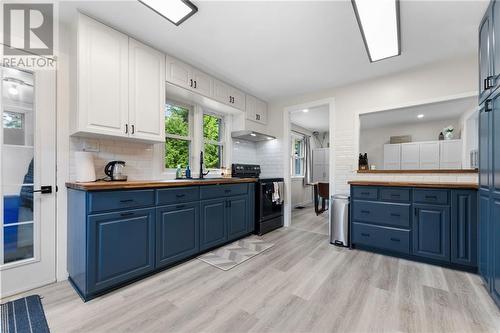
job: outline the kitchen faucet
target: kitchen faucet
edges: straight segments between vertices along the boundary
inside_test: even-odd
[[[204,176],[208,175],[210,171],[208,170],[205,174],[203,171],[203,164],[204,156],[203,151],[201,151],[200,156],[200,166],[199,179],[203,179],[204,177]]]

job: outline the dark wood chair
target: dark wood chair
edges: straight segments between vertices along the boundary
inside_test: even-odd
[[[314,186],[314,199],[315,211],[317,216],[321,214],[327,210],[327,203],[329,199],[329,183],[315,183]],[[319,207],[319,202],[321,198],[321,210]]]

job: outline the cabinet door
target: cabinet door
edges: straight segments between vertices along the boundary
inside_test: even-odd
[[[193,84],[192,90],[196,92],[205,96],[210,97],[212,96],[212,92],[213,78],[208,75],[202,72],[195,69],[194,69],[192,74]]]
[[[426,170],[439,169],[440,165],[440,142],[427,142],[420,144],[420,169]]]
[[[129,44],[129,128],[131,137],[156,142],[164,142],[165,138],[164,119],[165,91],[165,55],[158,51],[135,40],[130,39]]]
[[[493,237],[492,236],[490,240],[491,248],[491,254],[489,258],[492,276],[491,277],[491,293],[496,303],[500,305],[500,236],[500,198],[493,198],[490,202],[491,207],[490,224],[490,233]]]
[[[478,240],[479,244],[478,249],[479,253],[478,258],[479,273],[486,283],[489,287],[490,279],[490,258],[490,248],[489,246],[491,238],[490,229],[491,220],[490,217],[490,198],[489,191],[480,189],[479,192],[479,212],[478,231],[479,235]]]
[[[462,169],[462,140],[450,140],[448,141],[440,141],[440,169]]]
[[[489,137],[491,155],[490,156],[490,164],[491,172],[489,172],[490,176],[491,186],[493,193],[496,197],[500,197],[500,90],[497,90],[493,95],[490,105],[491,105],[490,118]],[[500,16],[499,19],[500,22]]]
[[[227,241],[226,216],[227,203],[226,199],[214,199],[214,200],[201,201],[200,235],[200,250],[204,250],[209,248],[214,247]]]
[[[492,70],[491,74],[494,78],[493,79],[494,82],[490,82],[496,87],[490,89],[493,91],[500,85],[500,34],[500,6],[498,2],[494,0],[491,4],[490,28],[492,31],[490,34],[490,38],[491,42],[489,55],[490,54]]]
[[[110,288],[127,281],[145,274],[154,269],[154,249],[155,243],[154,236],[155,218],[154,209],[144,209],[142,210],[134,210],[108,214],[92,215],[88,217],[88,263],[88,288],[91,293]]]
[[[232,96],[232,101],[231,105],[237,109],[245,111],[246,95],[241,91],[234,88],[231,88],[230,92],[230,96]]]
[[[477,191],[467,190],[452,190],[451,223],[451,262],[458,264],[474,267],[477,267]]]
[[[492,133],[491,118],[492,113],[486,110],[484,102],[479,111],[479,180],[480,188],[486,190],[490,189],[492,175],[491,171],[492,151],[492,146],[490,138]]]
[[[485,100],[487,96],[491,93],[491,89],[485,89],[486,81],[491,74],[492,70],[491,49],[491,38],[490,40],[492,23],[491,16],[491,9],[489,8],[480,24],[479,29],[479,83],[478,81],[479,89],[479,101],[480,103]]]
[[[263,101],[257,99],[256,109],[255,120],[260,123],[265,124],[267,124],[267,103]]]
[[[228,215],[227,219],[228,229],[228,240],[232,240],[241,237],[247,233],[248,223],[248,200],[246,195],[242,196],[232,197],[228,199]]]
[[[401,145],[401,169],[406,170],[415,170],[420,168],[420,144],[416,143],[406,143]]]
[[[199,251],[199,202],[193,203],[181,204],[158,208],[156,211],[156,263],[157,267],[165,266],[189,257],[195,254]]]
[[[255,184],[251,182],[248,186],[248,191],[249,189],[248,195],[247,216],[248,214],[247,223],[247,232],[252,234],[255,230],[255,223],[256,225],[255,216]]]
[[[419,256],[432,259],[450,262],[450,227],[449,206],[443,206],[423,205],[417,204],[414,205],[415,213],[412,230],[413,236],[413,254]]]
[[[192,67],[188,65],[173,57],[167,56],[166,59],[166,80],[171,83],[187,89],[191,89],[193,85],[192,76]]]
[[[257,99],[254,97],[250,95],[247,95],[246,98],[246,111],[245,109],[246,115],[246,119],[253,121],[256,121],[257,107]]]
[[[400,170],[401,168],[401,144],[385,144],[384,147],[384,170]]]
[[[231,87],[224,83],[218,80],[214,79],[213,84],[213,93],[212,97],[216,100],[220,102],[228,105],[232,105],[230,95],[231,91]]]
[[[75,132],[82,132],[123,137],[128,137],[126,130],[128,119],[128,37],[123,34],[84,15],[79,14],[78,37],[78,64],[77,68],[78,84],[78,117],[76,121]]]

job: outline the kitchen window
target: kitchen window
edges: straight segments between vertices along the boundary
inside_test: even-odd
[[[164,159],[164,164],[166,169],[176,169],[179,165],[183,168],[190,165],[191,147],[192,138],[191,134],[192,114],[192,108],[186,105],[174,102],[167,102],[165,109],[165,129],[166,137]]]
[[[305,158],[304,153],[304,136],[292,136],[292,149],[293,149],[291,161],[291,177],[304,177],[304,162]]]
[[[203,113],[203,140],[204,160],[204,164],[207,169],[220,169],[223,164],[224,138],[224,121],[223,117],[215,114],[207,113]]]

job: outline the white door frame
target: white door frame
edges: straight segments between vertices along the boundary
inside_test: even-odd
[[[50,185],[53,189],[53,194],[35,194],[33,199],[38,201],[38,207],[34,211],[34,258],[13,262],[0,267],[0,298],[10,296],[51,283],[56,281],[56,148],[56,72],[51,70],[34,71],[34,98],[33,105],[35,113],[37,109],[46,110],[42,116],[36,117],[34,133],[35,137],[35,151],[34,155],[35,165],[45,165],[41,168],[35,167],[35,181],[34,188],[38,189],[42,185]],[[3,240],[0,245],[0,258],[3,258]],[[3,202],[0,206],[0,218],[3,218]],[[3,224],[0,224],[0,237],[3,239]],[[47,130],[52,135],[43,135]],[[2,107],[0,103],[0,111],[4,111]],[[0,136],[4,132],[0,128]],[[0,143],[4,142],[1,136]]]
[[[284,223],[285,227],[289,227],[291,223],[291,213],[292,209],[291,198],[291,172],[290,167],[291,145],[291,128],[290,113],[298,110],[309,109],[325,105],[328,105],[329,109],[329,140],[330,144],[329,161],[329,189],[330,195],[334,195],[336,187],[334,182],[335,168],[335,154],[332,153],[335,141],[334,142],[335,122],[335,100],[333,97],[309,102],[302,104],[285,107],[283,114],[283,138],[284,142],[283,157],[284,172],[285,192]]]

